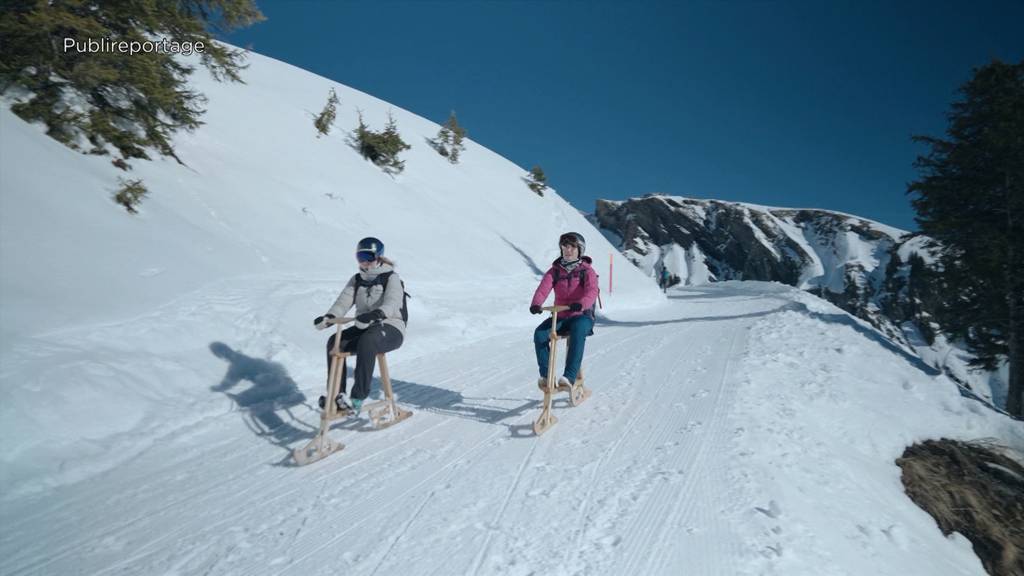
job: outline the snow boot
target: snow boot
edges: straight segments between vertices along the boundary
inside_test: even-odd
[[[352,406],[348,402],[345,397],[344,393],[339,393],[335,399],[335,404],[339,412],[343,412],[352,410]],[[318,404],[321,409],[324,409],[326,404],[326,397],[322,394],[318,399]]]

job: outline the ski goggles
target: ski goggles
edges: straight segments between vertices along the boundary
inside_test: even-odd
[[[357,251],[356,254],[356,258],[358,262],[368,263],[374,261],[378,258],[375,253],[366,251]]]

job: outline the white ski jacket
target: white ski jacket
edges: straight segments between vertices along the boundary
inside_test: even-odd
[[[369,286],[359,286],[358,292],[354,276],[350,279],[327,313],[341,318],[355,305],[355,316],[379,309],[386,315],[383,323],[396,327],[405,336],[406,326],[402,319],[401,310],[404,298],[404,291],[400,277],[390,264],[381,264],[380,266],[359,272],[358,276],[368,283],[374,281],[378,275],[388,272],[393,272],[387,282],[386,291],[382,283]],[[370,325],[356,321],[354,326],[365,329]]]

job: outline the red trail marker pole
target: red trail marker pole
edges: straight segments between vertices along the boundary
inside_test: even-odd
[[[613,290],[613,254],[609,252],[609,293],[611,294]]]

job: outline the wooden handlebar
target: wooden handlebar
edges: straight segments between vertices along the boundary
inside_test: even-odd
[[[550,333],[552,339],[557,339],[556,330],[556,325],[558,317],[558,313],[562,311],[569,310],[569,306],[561,305],[552,305],[554,306],[543,307],[542,310],[548,311],[552,314],[551,318]]]
[[[352,322],[356,320],[355,318],[344,317],[340,318],[329,319],[326,323],[328,326],[333,325],[337,326],[337,332],[333,344],[332,354],[339,354],[340,352],[342,328],[344,324]]]

